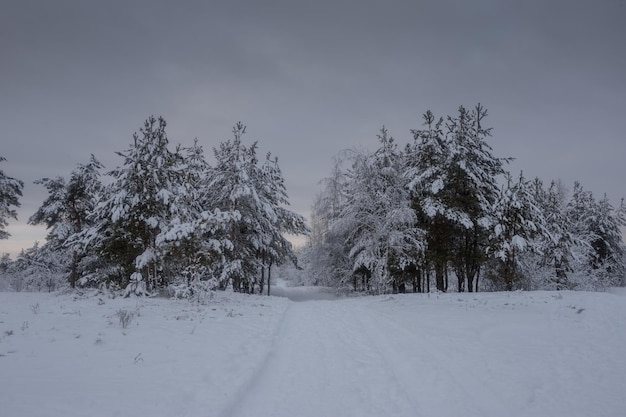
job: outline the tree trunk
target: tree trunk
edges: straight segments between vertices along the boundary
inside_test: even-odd
[[[475,278],[475,292],[478,292],[479,284],[480,271],[479,269]]]
[[[70,280],[70,284],[71,288],[75,288],[77,279],[77,272],[78,254],[76,250],[74,250],[73,253],[72,265],[71,269]]]
[[[445,292],[445,274],[444,267],[440,265],[436,265],[435,268],[436,288],[438,291]]]
[[[265,274],[265,267],[262,263],[261,268],[261,276],[259,284],[260,290],[259,294],[263,294],[264,290]]]
[[[474,281],[478,276],[480,272],[480,266],[479,264],[475,264],[469,271],[467,275],[468,288],[468,292],[473,292],[474,288]]]
[[[422,291],[422,272],[421,268],[416,268],[415,274],[413,278],[413,292],[416,293],[421,293]]]
[[[465,277],[463,271],[456,270],[457,280],[457,289],[459,293],[464,292],[465,288]]]

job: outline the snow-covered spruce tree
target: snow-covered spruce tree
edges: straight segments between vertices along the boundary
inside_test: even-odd
[[[220,261],[213,263],[213,268],[222,289],[231,284],[235,291],[253,292],[260,284],[258,271],[269,263],[280,263],[293,255],[290,243],[284,238],[283,233],[304,233],[306,229],[302,217],[283,208],[288,202],[282,178],[277,162],[268,156],[265,165],[260,166],[256,155],[257,147],[256,141],[250,146],[246,146],[241,142],[246,129],[240,121],[233,129],[233,139],[223,142],[214,151],[217,164],[211,171],[207,190],[209,198],[215,208],[228,214],[228,224],[225,238],[231,242]]]
[[[163,275],[163,266],[168,254],[163,247],[157,245],[157,237],[179,213],[180,207],[176,203],[184,179],[180,154],[172,152],[168,149],[168,139],[165,131],[166,123],[162,117],[156,118],[152,116],[145,121],[139,134],[133,134],[133,143],[126,151],[117,153],[124,159],[123,166],[108,173],[114,181],[106,187],[103,200],[96,210],[96,224],[93,231],[84,235],[95,239],[94,243],[100,254],[113,263],[122,267],[123,272],[121,285],[125,285],[132,274],[132,287],[138,294],[166,284],[169,277]]]
[[[10,235],[5,229],[8,224],[8,220],[11,219],[17,220],[17,213],[15,209],[20,207],[19,199],[22,195],[22,191],[24,186],[23,182],[14,178],[7,176],[2,169],[0,171],[0,239],[7,239]],[[4,157],[0,156],[0,163],[6,160]]]
[[[496,289],[505,289],[510,291],[519,287],[530,289],[525,283],[523,267],[524,255],[527,251],[536,252],[534,245],[536,237],[543,232],[544,221],[542,212],[537,204],[531,183],[521,174],[515,183],[510,174],[506,172],[506,183],[503,187],[493,209],[493,221],[489,238],[488,254],[493,258],[494,268],[485,275],[494,283]]]
[[[103,188],[98,171],[103,167],[92,154],[90,161],[86,164],[80,164],[73,170],[67,183],[63,177],[37,179],[34,184],[41,184],[48,190],[48,196],[41,206],[29,219],[29,223],[34,225],[45,224],[49,231],[46,245],[50,246],[51,250],[63,253],[70,251],[66,256],[71,257],[71,270],[69,276],[70,287],[75,288],[79,273],[78,269],[80,261],[85,254],[80,245],[67,245],[72,237],[80,233],[85,228],[90,226],[90,219]]]

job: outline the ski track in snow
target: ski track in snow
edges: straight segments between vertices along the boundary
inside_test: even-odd
[[[115,299],[48,294],[0,294],[0,416],[148,416],[152,417],[341,416],[507,416],[532,417],[626,416],[626,355],[626,291],[619,289],[612,294],[563,292],[455,294],[416,294],[330,299],[332,295],[319,289],[277,288],[275,293],[292,299],[217,293],[204,305],[165,299]],[[128,328],[121,329],[116,314],[121,309],[137,312]]]

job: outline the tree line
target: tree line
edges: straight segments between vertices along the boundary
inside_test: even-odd
[[[378,137],[379,147],[375,151],[349,150],[339,155],[330,176],[323,181],[324,189],[316,198],[312,207],[310,240],[304,251],[310,283],[350,287],[355,290],[373,292],[412,292],[447,291],[452,288],[458,291],[536,289],[593,289],[622,284],[625,270],[624,251],[620,227],[625,225],[626,206],[623,201],[617,210],[612,207],[606,195],[597,200],[577,182],[569,192],[560,181],[554,181],[547,185],[537,178],[529,180],[521,173],[515,177],[504,168],[512,158],[497,158],[487,141],[493,131],[485,125],[487,110],[479,104],[470,111],[461,106],[455,115],[437,118],[430,110],[424,114],[422,128],[412,130],[413,141],[401,149],[383,126]]]
[[[29,224],[46,226],[49,232],[45,243],[23,251],[14,262],[5,254],[0,261],[0,271],[11,278],[13,289],[52,290],[67,279],[71,287],[80,286],[119,288],[128,293],[141,294],[170,289],[184,296],[202,290],[231,288],[243,292],[262,292],[269,283],[272,266],[295,261],[293,249],[285,234],[306,234],[308,230],[303,217],[287,209],[289,201],[278,159],[269,153],[259,161],[257,142],[246,146],[242,140],[247,128],[240,122],[234,126],[232,139],[222,142],[214,149],[215,165],[209,165],[197,140],[189,147],[178,146],[171,150],[166,132],[166,121],[162,118],[149,117],[127,149],[116,153],[123,161],[122,165],[102,175],[103,166],[93,155],[87,163],[77,165],[68,177],[43,178],[35,182],[47,188],[47,198],[29,220]],[[3,229],[9,218],[16,218],[14,207],[18,207],[23,183],[0,172],[0,238],[9,237]]]
[[[310,237],[300,256],[306,282],[370,292],[412,292],[536,289],[595,289],[624,284],[625,252],[620,227],[626,226],[626,204],[615,209],[605,194],[600,200],[576,182],[570,191],[558,180],[545,185],[539,178],[527,179],[523,173],[514,176],[505,169],[511,158],[496,157],[488,142],[493,130],[485,125],[487,110],[479,104],[470,111],[461,106],[455,115],[437,118],[430,110],[423,115],[423,127],[411,130],[413,140],[401,148],[384,126],[377,137],[380,146],[375,151],[351,150],[342,152],[312,207]],[[210,165],[196,140],[191,146],[170,149],[164,118],[149,117],[125,151],[116,152],[124,163],[103,175],[103,166],[95,157],[77,166],[68,177],[41,178],[35,182],[46,188],[48,196],[28,223],[45,225],[49,231],[46,242],[23,251],[14,261],[5,253],[0,259],[0,273],[13,289],[52,290],[67,281],[72,286],[107,286],[139,294],[168,289],[187,296],[200,290],[232,288],[242,292],[263,292],[270,280],[272,267],[297,260],[285,234],[309,234],[303,217],[286,209],[289,203],[278,160],[269,153],[260,161],[256,142],[244,145],[245,126],[238,122],[233,129],[233,137],[213,149],[215,164]],[[9,219],[15,219],[24,183],[0,172],[0,238],[9,238],[5,228]]]

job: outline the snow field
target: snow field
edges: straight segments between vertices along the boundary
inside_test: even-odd
[[[76,299],[66,295],[17,293],[0,293],[0,416],[207,416],[216,415],[236,399],[242,385],[249,379],[268,354],[275,330],[289,303],[286,299],[217,293],[209,305],[193,305],[186,301],[157,299],[129,299],[98,297]],[[135,316],[125,330],[116,314],[120,309],[132,312]]]
[[[626,293],[534,292],[462,294],[413,294],[325,300],[328,294],[316,290],[281,288],[276,293],[309,302],[292,302],[285,298],[218,293],[204,305],[166,299],[117,299],[77,298],[66,295],[0,293],[0,416],[216,416],[221,417],[272,416],[614,416],[626,415],[626,356],[622,353],[626,340]],[[122,328],[117,311],[138,312],[127,328]]]

